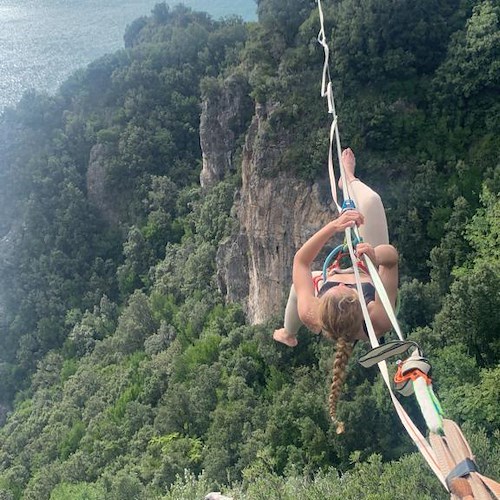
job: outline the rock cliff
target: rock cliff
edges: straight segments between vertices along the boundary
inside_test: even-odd
[[[290,284],[293,258],[295,251],[311,234],[334,216],[329,185],[325,182],[311,184],[297,179],[275,168],[281,156],[292,139],[283,135],[269,134],[269,120],[273,113],[275,106],[257,104],[250,124],[246,131],[242,157],[242,185],[235,202],[235,210],[239,223],[239,232],[221,244],[217,256],[218,284],[228,301],[238,301],[244,304],[249,321],[253,324],[264,322],[271,317],[282,313]],[[207,179],[221,178],[219,174],[210,176],[208,172],[221,172],[229,166],[223,160],[232,154],[223,138],[216,135],[228,132],[221,126],[226,115],[237,113],[238,102],[232,101],[227,94],[217,102],[225,104],[209,111],[207,102],[203,106],[201,141],[204,157],[203,183],[207,186]],[[226,149],[215,152],[215,148],[224,143]],[[224,109],[224,105],[230,107],[231,111]],[[268,172],[277,172],[271,176]],[[225,93],[224,86],[220,91]]]
[[[202,170],[200,176],[200,183],[202,187],[209,188],[221,180],[227,172],[232,172],[235,168],[234,156],[237,150],[239,139],[246,129],[251,118],[252,110],[252,102],[249,96],[249,86],[245,79],[238,75],[233,75],[223,82],[222,86],[216,81],[211,82],[210,88],[205,89],[205,97],[202,103],[202,110],[200,122],[200,141],[202,152]]]

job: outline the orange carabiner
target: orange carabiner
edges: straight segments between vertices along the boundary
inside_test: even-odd
[[[394,377],[394,382],[397,384],[402,384],[405,382],[410,380],[413,381],[420,377],[426,381],[427,385],[431,385],[432,381],[430,377],[426,374],[417,368],[414,368],[404,373],[403,372],[404,363],[399,363],[396,373]]]

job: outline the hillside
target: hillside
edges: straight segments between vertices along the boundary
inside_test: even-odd
[[[5,499],[200,498],[212,489],[232,490],[236,498],[360,498],[360,490],[377,498],[408,498],[408,491],[422,491],[420,498],[447,498],[444,490],[418,455],[396,417],[379,376],[355,363],[368,346],[357,344],[338,409],[347,431],[338,437],[327,411],[332,345],[303,330],[295,350],[273,343],[272,330],[281,324],[294,252],[316,228],[333,216],[326,169],[329,117],[319,90],[323,56],[316,39],[320,24],[313,0],[259,0],[256,24],[233,18],[215,21],[206,14],[158,3],[149,17],[138,18],[125,32],[125,49],[96,61],[67,80],[54,96],[30,93],[0,117],[0,375],[0,497]],[[500,247],[499,89],[500,6],[491,0],[423,1],[414,6],[382,0],[335,0],[324,7],[333,56],[332,71],[343,144],[356,152],[359,174],[380,192],[387,209],[391,240],[400,252],[400,322],[405,335],[419,342],[432,362],[436,389],[446,414],[464,427],[483,474],[500,478],[499,413]],[[410,415],[424,428],[414,401],[404,400]]]

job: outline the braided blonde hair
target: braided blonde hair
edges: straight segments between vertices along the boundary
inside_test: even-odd
[[[353,293],[350,293],[339,296],[336,294],[329,294],[322,297],[320,304],[320,316],[325,337],[336,341],[336,352],[333,364],[333,375],[329,398],[329,412],[332,419],[337,425],[336,433],[340,434],[344,432],[344,426],[343,422],[337,420],[337,405],[346,376],[346,371],[348,360],[352,353],[354,345],[351,340],[358,333],[362,326],[363,317],[360,303],[357,294]]]

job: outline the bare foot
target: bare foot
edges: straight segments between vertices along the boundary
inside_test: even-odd
[[[285,329],[286,328],[282,328],[274,331],[273,335],[273,339],[284,344],[289,346],[290,347],[295,347],[298,343],[298,341],[295,335],[292,335],[288,333]]]
[[[353,152],[350,148],[346,148],[342,153],[342,164],[346,178],[349,184],[351,182],[355,179],[355,157]],[[343,189],[342,178],[341,178],[338,183],[340,189]]]

